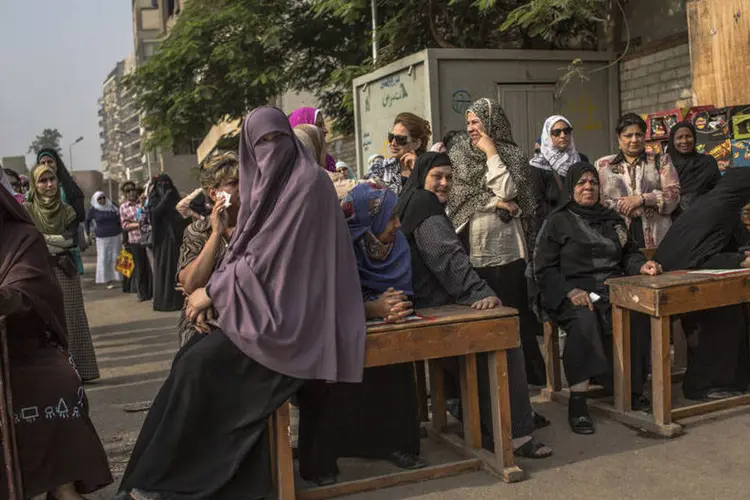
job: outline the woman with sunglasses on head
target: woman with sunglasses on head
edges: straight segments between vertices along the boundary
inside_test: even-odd
[[[620,150],[617,154],[601,158],[595,163],[600,177],[602,205],[615,211],[625,218],[639,248],[657,248],[671,225],[671,214],[677,208],[680,196],[680,181],[669,155],[665,153],[653,155],[645,152],[645,135],[647,128],[646,122],[637,114],[629,113],[621,117],[616,128]]]
[[[569,120],[563,116],[555,115],[548,118],[543,125],[542,134],[538,141],[538,147],[529,163],[533,167],[534,185],[537,207],[536,219],[538,229],[546,217],[560,205],[566,201],[566,195],[563,188],[568,169],[575,163],[579,161],[588,162],[588,158],[577,150],[573,137],[573,128]]]
[[[404,112],[396,116],[392,131],[388,135],[389,148],[391,153],[391,157],[374,161],[365,177],[366,179],[377,178],[383,181],[395,194],[399,195],[410,175],[415,163],[417,156],[427,151],[427,145],[431,136],[431,127],[428,121],[412,113]]]

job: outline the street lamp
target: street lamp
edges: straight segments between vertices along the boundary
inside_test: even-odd
[[[72,172],[74,168],[73,165],[72,147],[76,144],[80,143],[84,139],[83,136],[79,136],[74,142],[69,145],[69,151],[70,165],[70,169]]]

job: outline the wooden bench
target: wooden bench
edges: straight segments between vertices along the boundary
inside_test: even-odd
[[[24,499],[20,462],[18,454],[15,430],[13,419],[13,401],[10,380],[10,366],[5,317],[0,316],[0,419],[2,446],[3,450],[4,476],[8,496],[1,496],[10,500],[20,500]]]
[[[720,275],[682,271],[666,273],[658,276],[640,276],[626,277],[609,280],[612,307],[614,352],[615,406],[610,412],[615,419],[636,425],[663,436],[670,437],[680,434],[683,428],[672,420],[694,416],[750,403],[750,394],[672,409],[670,353],[670,320],[671,316],[702,310],[750,302],[750,271],[742,270]],[[651,348],[653,417],[630,411],[631,403],[630,344],[630,311],[637,311],[651,316]]]
[[[511,423],[506,350],[520,346],[517,310],[504,307],[483,311],[477,311],[465,306],[446,306],[418,311],[425,319],[401,324],[391,324],[368,327],[365,367],[373,367],[429,360],[432,418],[428,430],[431,437],[450,446],[466,458],[452,463],[429,466],[423,469],[402,472],[297,491],[294,484],[294,471],[289,432],[290,407],[288,401],[276,411],[270,423],[272,446],[272,469],[277,490],[277,498],[281,500],[299,499],[304,500],[324,499],[479,470],[484,466],[496,473],[506,482],[516,482],[523,479],[524,473],[515,463],[511,439]],[[461,357],[460,374],[464,429],[463,441],[447,432],[447,419],[444,389],[444,374],[438,359],[455,356]],[[489,368],[494,445],[494,455],[481,449],[481,438],[476,353],[489,353]]]

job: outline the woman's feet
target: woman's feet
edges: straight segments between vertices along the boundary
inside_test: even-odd
[[[684,396],[688,399],[696,401],[708,402],[720,400],[743,395],[742,391],[724,388],[712,388],[704,391],[696,392],[692,392],[683,390]]]
[[[652,406],[650,401],[645,395],[641,394],[631,394],[631,409],[634,411],[639,411],[647,413],[652,413]]]
[[[569,402],[568,412],[569,424],[573,432],[579,434],[586,435],[595,434],[595,428],[593,420],[590,416],[585,396],[577,393],[571,392]]]
[[[534,427],[537,430],[544,428],[552,424],[549,419],[534,410],[532,412]]]
[[[542,459],[550,457],[553,453],[551,448],[550,448],[531,436],[527,436],[528,439],[518,447],[515,446],[515,439],[514,442],[514,455],[525,458],[536,459]]]
[[[397,451],[388,454],[385,458],[395,466],[407,470],[414,470],[423,468],[427,466],[427,462],[422,459],[417,455],[412,453]]]

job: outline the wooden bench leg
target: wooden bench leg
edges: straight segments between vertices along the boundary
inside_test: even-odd
[[[613,355],[614,363],[613,372],[614,378],[614,396],[615,408],[621,412],[630,412],[632,407],[631,371],[630,312],[616,305],[612,305],[613,339]]]
[[[544,341],[545,361],[547,380],[546,392],[545,397],[551,400],[551,395],[562,390],[561,368],[559,350],[559,327],[553,322],[544,322]]]
[[[666,425],[671,424],[671,378],[670,355],[670,316],[651,317],[652,369],[652,400],[654,420],[657,425]]]
[[[674,322],[674,327],[672,331],[672,337],[674,349],[674,364],[673,362],[674,371],[684,371],[687,367],[687,352],[688,348],[685,333],[682,327],[682,323],[679,319]]]
[[[429,361],[430,379],[430,388],[432,412],[432,426],[435,431],[439,433],[444,432],[447,426],[446,403],[445,395],[444,372],[439,359],[434,359]]]
[[[417,390],[419,402],[419,417],[421,422],[428,422],[429,420],[428,398],[426,374],[426,361],[418,361],[413,364],[415,371],[415,375],[417,386]]]
[[[510,401],[509,389],[507,356],[505,351],[497,351],[489,354],[489,372],[494,442],[496,467],[498,471],[502,473],[503,479],[507,482],[516,482],[523,479],[523,472],[515,463],[512,445]]]
[[[460,358],[460,378],[464,439],[467,446],[472,449],[481,449],[481,433],[478,390],[477,369],[476,354],[468,354]]]
[[[290,427],[290,402],[286,401],[277,409],[274,415],[274,431],[276,455],[276,468],[278,500],[295,500],[294,470],[291,444]]]

